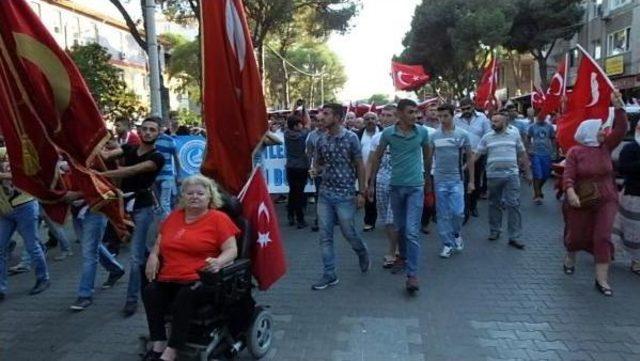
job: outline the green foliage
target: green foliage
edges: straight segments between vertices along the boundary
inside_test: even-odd
[[[78,67],[93,97],[103,114],[112,118],[122,115],[128,116],[132,118],[139,118],[144,116],[147,112],[147,110],[140,101],[137,95],[128,89],[122,77],[123,71],[110,63],[111,56],[106,49],[98,44],[93,43],[85,45],[72,47],[70,54],[72,58]]]
[[[547,84],[546,60],[558,39],[570,39],[583,27],[581,22],[585,11],[582,6],[583,1],[577,0],[520,0],[516,2],[518,11],[514,18],[513,25],[509,32],[507,41],[503,44],[509,49],[513,49],[521,53],[530,52],[538,62],[544,88]]]
[[[387,94],[374,94],[368,99],[368,103],[371,104],[381,105],[385,105],[391,102]]]
[[[401,61],[416,64],[422,64],[433,77],[432,85],[442,93],[446,92],[448,96],[462,96],[473,89],[481,68],[494,48],[505,42],[511,26],[511,17],[515,11],[511,1],[503,0],[494,0],[489,7],[485,0],[425,0],[416,7],[410,30],[403,40],[404,50],[400,57]]]
[[[167,71],[169,78],[177,82],[177,91],[189,94],[190,99],[196,102],[200,102],[201,90],[201,61],[200,52],[201,50],[199,38],[193,40],[189,40],[180,35],[170,34],[163,34],[162,38],[169,43],[168,50],[170,54],[170,58],[167,64]]]
[[[307,42],[305,43],[296,43],[288,50],[286,59],[291,64],[284,64],[280,58],[271,53],[266,59],[266,65],[268,85],[268,103],[279,108],[289,108],[292,99],[305,99],[308,106],[318,106],[322,101],[322,95],[324,91],[324,102],[336,100],[337,93],[344,85],[347,79],[343,67],[335,53],[330,50],[325,43]],[[324,74],[322,80],[318,77],[312,77],[307,74],[320,74]],[[284,92],[286,86],[288,90],[288,97]],[[286,67],[286,74],[282,66]]]
[[[198,127],[202,125],[202,119],[200,114],[191,111],[186,109],[180,109],[177,116],[178,125],[183,125],[191,127]]]

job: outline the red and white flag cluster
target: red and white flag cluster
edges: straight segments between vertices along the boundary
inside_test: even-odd
[[[485,69],[476,89],[474,100],[476,107],[485,110],[493,110],[499,108],[499,102],[495,95],[498,83],[498,62],[495,56],[493,57]]]

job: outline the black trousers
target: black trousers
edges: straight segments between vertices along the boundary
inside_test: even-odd
[[[368,197],[365,198],[364,213],[365,213],[364,218],[364,225],[374,226],[376,225],[377,217],[377,211],[375,193],[374,191],[374,196],[373,201],[369,201]]]
[[[204,301],[204,293],[201,289],[193,290],[191,287],[193,283],[185,284],[181,283],[163,282],[155,281],[148,284],[143,292],[142,298],[145,309],[151,341],[167,341],[165,323],[165,315],[172,315],[171,328],[171,334],[168,342],[168,346],[176,349],[182,348],[187,340],[189,328],[189,321],[196,307]]]
[[[290,190],[288,200],[288,216],[290,220],[294,219],[299,223],[304,222],[304,210],[306,206],[306,196],[304,192],[308,177],[308,168],[286,168],[287,180]]]

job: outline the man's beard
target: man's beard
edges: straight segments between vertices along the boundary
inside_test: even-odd
[[[156,140],[157,139],[153,139],[152,141],[147,141],[143,139],[141,139],[141,142],[147,145],[154,145]]]
[[[471,112],[462,112],[461,116],[464,118],[471,118],[473,115],[473,113]]]
[[[493,130],[497,132],[501,132],[504,128],[505,127],[498,127],[493,125],[491,126]]]

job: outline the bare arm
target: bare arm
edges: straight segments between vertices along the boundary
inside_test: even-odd
[[[520,167],[524,172],[527,180],[531,180],[530,162],[529,161],[528,156],[526,151],[522,151],[518,153],[518,162]]]
[[[422,146],[423,152],[423,162],[424,170],[425,178],[424,176],[425,182],[425,192],[431,191],[431,179],[430,175],[432,166],[433,152],[430,145],[428,143]]]
[[[11,180],[12,178],[12,174],[9,172],[0,172],[0,180]]]
[[[123,151],[121,147],[117,147],[117,148],[110,150],[106,150],[104,149],[100,151],[101,156],[103,160],[108,160],[113,159],[119,157],[123,155]]]
[[[236,259],[237,255],[237,251],[236,238],[233,236],[227,239],[221,246],[221,254],[216,258],[207,258],[206,262],[207,262],[206,270],[213,272],[218,272],[222,268],[232,263]]]
[[[157,167],[156,163],[150,160],[149,160],[130,166],[121,167],[115,170],[111,170],[100,173],[106,177],[115,179],[119,179],[128,177],[142,173],[156,171]]]

